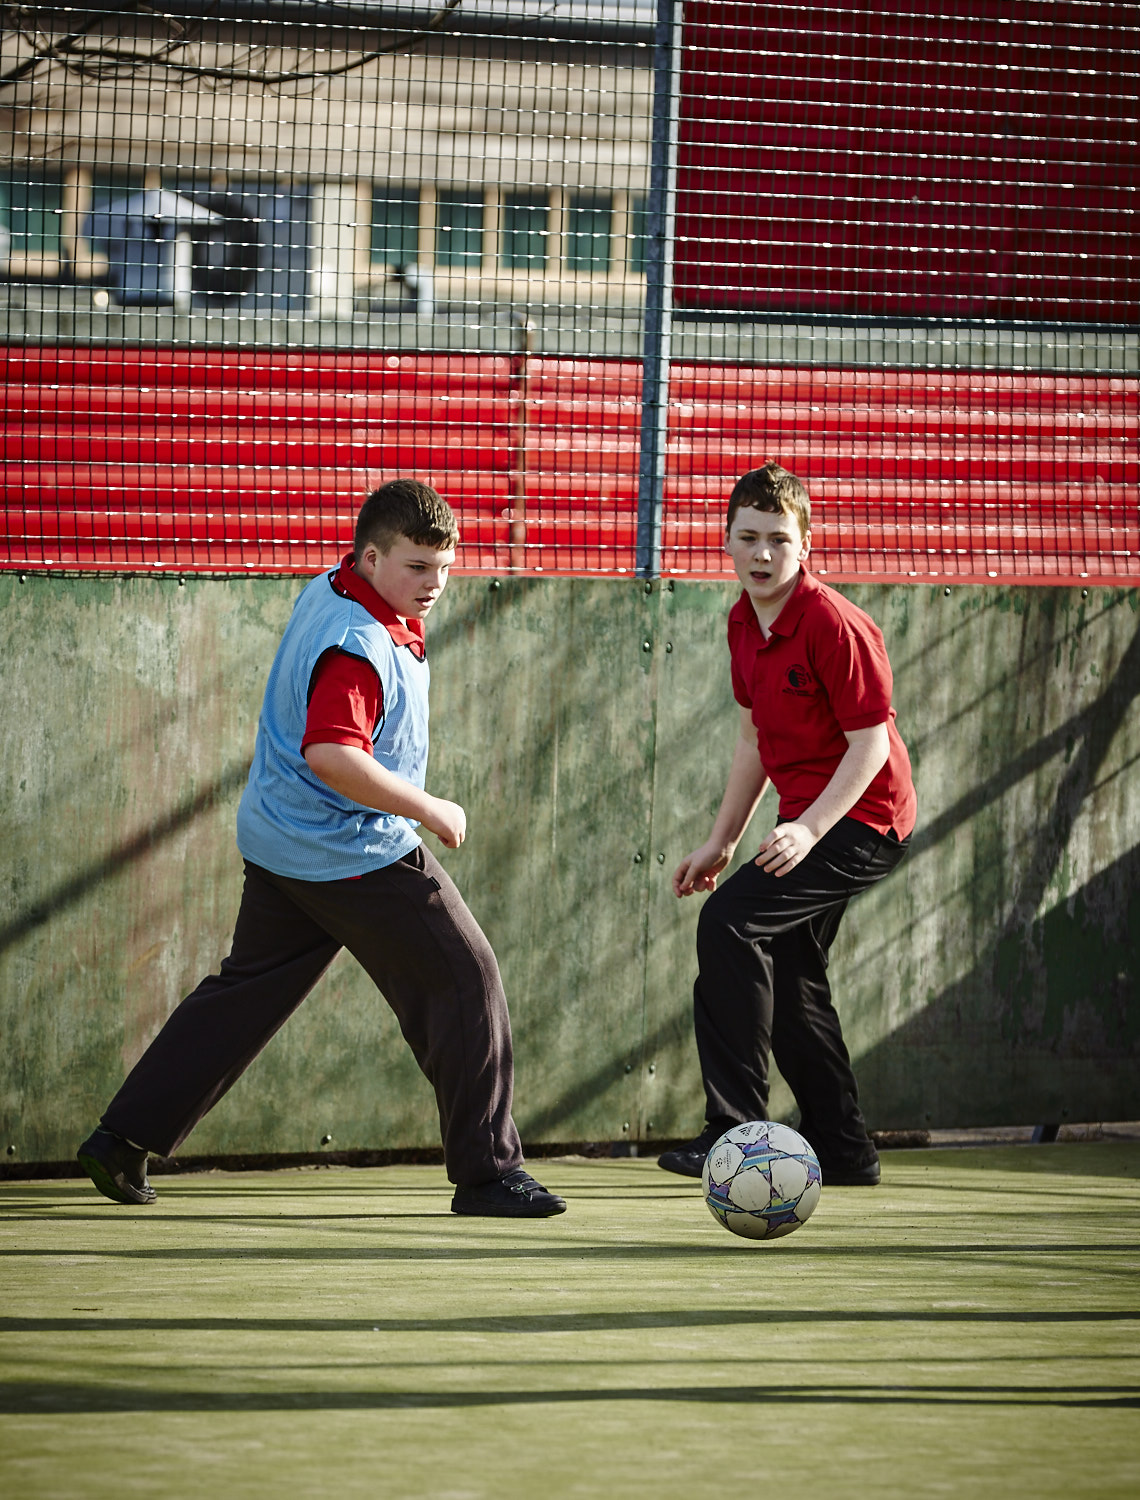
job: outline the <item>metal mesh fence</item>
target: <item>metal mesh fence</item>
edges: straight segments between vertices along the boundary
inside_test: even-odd
[[[213,0],[153,10],[121,0],[98,7],[5,8],[0,73],[0,294],[5,374],[3,567],[29,569],[311,572],[338,556],[366,490],[401,473],[433,482],[461,516],[460,567],[482,571],[721,575],[724,501],[736,475],[773,457],[804,478],[813,497],[815,570],[840,578],[1116,580],[1140,576],[1140,330],[1138,5],[1065,0],[814,6],[625,0]]]

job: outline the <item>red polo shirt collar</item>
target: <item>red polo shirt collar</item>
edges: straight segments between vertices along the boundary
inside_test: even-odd
[[[820,591],[821,585],[801,566],[799,578],[794,589],[769,629],[769,633],[787,637],[794,633],[812,596]],[[742,616],[758,634],[763,634],[747,591],[743,591],[738,605]]]
[[[331,579],[334,590],[364,607],[376,620],[384,626],[396,646],[408,646],[421,660],[425,654],[424,628],[422,620],[403,620],[368,582],[355,571],[353,553],[345,555],[336,573]]]

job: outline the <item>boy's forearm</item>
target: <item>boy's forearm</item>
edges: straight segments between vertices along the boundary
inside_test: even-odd
[[[850,732],[848,748],[824,790],[796,821],[805,825],[816,839],[820,838],[855,806],[888,758],[890,748],[887,724],[870,729]]]
[[[420,822],[426,821],[435,800],[430,794],[380,765],[369,753],[357,747],[330,743],[314,743],[304,748],[304,757],[316,776],[333,790],[352,801],[376,811],[404,817]]]
[[[711,831],[708,842],[732,851],[740,841],[768,784],[768,780],[754,736],[749,737],[743,730],[736,743],[726,788]]]
[[[715,890],[718,876],[728,864],[768,783],[756,741],[755,732],[750,723],[743,725],[736,744],[724,794],[710,834],[705,843],[682,860],[673,875],[673,891],[678,898]]]

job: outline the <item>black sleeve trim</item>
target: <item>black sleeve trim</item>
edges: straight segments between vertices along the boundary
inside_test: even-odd
[[[384,699],[383,682],[373,663],[365,656],[345,650],[337,645],[328,648],[319,656],[311,672],[306,692],[306,709],[310,705],[320,671],[327,658],[335,653],[363,663],[371,668],[380,682],[382,704],[380,717],[373,729],[372,737],[374,743],[384,722],[383,697]]]

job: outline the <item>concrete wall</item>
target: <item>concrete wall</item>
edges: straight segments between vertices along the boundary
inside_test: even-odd
[[[1128,785],[1140,748],[1140,599],[1131,591],[916,587],[846,587],[883,626],[896,670],[896,708],[917,769],[922,813],[912,855],[896,876],[852,907],[834,951],[833,977],[873,1128],[1132,1118],[1136,1110],[1140,1019],[1140,803]],[[432,786],[468,807],[469,842],[444,858],[499,952],[514,1016],[518,1062],[517,1119],[529,1141],[656,1139],[686,1134],[701,1122],[701,1095],[688,1013],[697,900],[677,903],[668,888],[674,863],[707,833],[736,733],[722,637],[729,585],[588,580],[458,578],[428,626],[434,677]],[[65,1158],[173,1004],[226,953],[241,880],[231,829],[268,667],[298,580],[56,579],[0,575],[0,779],[5,853],[0,929],[0,1146],[13,1161]],[[343,956],[261,1059],[188,1142],[186,1152],[304,1151],[435,1144],[434,1105],[384,1006]],[[781,1086],[772,1113],[792,1109]]]

